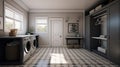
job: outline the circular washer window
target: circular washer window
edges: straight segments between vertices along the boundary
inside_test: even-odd
[[[28,54],[28,50],[29,52],[31,48],[31,45],[29,41],[28,41],[25,46],[25,50]]]

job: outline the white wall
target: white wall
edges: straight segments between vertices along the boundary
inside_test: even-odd
[[[35,30],[35,17],[48,17],[48,21],[50,17],[51,18],[59,18],[59,17],[64,19],[64,25],[63,28],[64,26],[63,30],[64,28],[63,33],[64,38],[63,36],[64,41],[64,45],[66,45],[66,42],[65,37],[68,35],[75,35],[71,33],[68,33],[68,23],[76,23],[77,18],[80,17],[80,22],[78,22],[79,24],[79,28],[80,36],[83,36],[83,32],[84,26],[83,27],[84,23],[84,19],[83,21],[84,16],[82,15],[85,13],[81,12],[64,12],[66,13],[62,12],[44,12],[46,13],[42,12],[31,12],[29,15],[29,28],[34,28]],[[52,32],[47,32],[49,33],[42,33],[38,34],[40,35],[40,45],[49,46],[51,46],[51,42],[50,44],[49,39],[51,39],[49,34]],[[68,22],[65,22],[65,20],[68,16],[70,18]],[[49,26],[50,28],[50,24],[49,22]]]

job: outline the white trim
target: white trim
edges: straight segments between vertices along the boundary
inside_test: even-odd
[[[29,11],[30,10],[28,6],[24,4],[25,3],[20,0],[13,0],[18,4],[24,9],[27,11]]]
[[[50,20],[62,20],[63,22],[63,18],[59,18],[55,17],[56,18],[50,18]]]
[[[60,9],[56,10],[57,9],[50,10],[52,9],[48,10],[44,10],[40,9],[42,10],[38,9],[31,9],[30,12],[84,12],[84,10],[73,10],[69,9],[71,10],[67,9],[69,10],[63,10],[65,9],[62,10],[58,10]]]

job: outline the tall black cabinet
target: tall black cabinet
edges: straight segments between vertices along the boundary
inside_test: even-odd
[[[85,17],[86,22],[85,23],[85,36],[86,34],[85,39],[85,45],[86,43],[85,48],[89,50],[91,49],[90,40],[90,15],[89,15]]]
[[[97,11],[91,15],[86,16],[86,35],[85,33],[86,37],[85,39],[86,45],[85,43],[85,48],[93,51],[107,58],[115,63],[120,64],[120,0],[116,0],[114,1],[111,3],[110,3],[102,8],[98,11]],[[104,20],[105,16],[104,16],[105,14],[107,18],[105,19],[107,20],[106,23],[103,23],[96,25],[96,22],[100,20],[99,19],[101,20],[102,17]],[[100,45],[104,45],[105,52],[99,51],[99,49],[98,48],[102,46]],[[99,36],[101,35],[106,35],[103,37]]]
[[[115,62],[119,63],[120,65],[120,2],[115,2],[117,3],[112,4],[109,9],[109,56],[111,59],[112,60]]]

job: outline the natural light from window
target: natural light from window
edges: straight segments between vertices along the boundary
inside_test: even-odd
[[[11,28],[12,29],[17,29],[19,32],[22,31],[23,27],[23,15],[18,12],[14,11],[14,10],[7,7],[5,7],[5,25],[4,23],[5,32],[9,32]]]
[[[64,55],[59,53],[52,53],[51,56],[50,64],[67,64],[68,63],[65,59]]]
[[[48,25],[47,18],[43,17],[37,17],[35,21],[36,21],[36,33],[43,33],[47,32]]]

